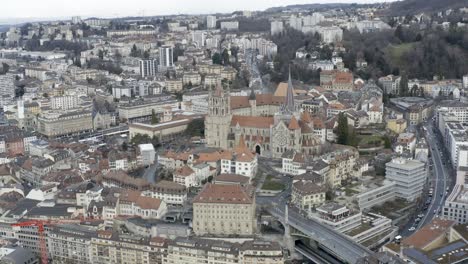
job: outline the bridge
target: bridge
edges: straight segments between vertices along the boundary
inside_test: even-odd
[[[372,251],[360,244],[354,241],[347,236],[334,230],[330,227],[318,222],[318,221],[304,217],[297,209],[286,205],[285,200],[280,198],[279,201],[272,197],[268,199],[256,199],[260,204],[267,205],[266,210],[281,223],[282,223],[285,228],[285,236],[296,236],[308,238],[316,243],[316,245],[343,263],[356,263],[360,258],[372,255]],[[293,246],[297,251],[309,259],[310,253],[305,254],[304,249]]]
[[[79,142],[83,142],[92,140],[96,140],[101,139],[106,136],[109,136],[123,134],[127,134],[129,133],[129,129],[128,125],[123,126],[115,127],[97,131],[90,133],[78,135],[80,139]]]

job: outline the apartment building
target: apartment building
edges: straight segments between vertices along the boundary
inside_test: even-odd
[[[241,244],[219,240],[212,240],[197,238],[177,238],[167,244],[167,263],[172,264],[212,263],[220,263],[227,264],[232,263],[255,264],[277,264],[284,263],[284,258],[281,246],[277,242],[257,241],[259,240],[247,241]]]
[[[143,78],[151,76],[155,76],[157,72],[158,62],[157,60],[149,59],[147,60],[139,60],[139,68],[140,76]]]
[[[150,190],[143,192],[146,195],[163,200],[166,204],[171,205],[184,205],[187,200],[187,190],[185,186],[171,181],[167,181],[163,180],[151,186]]]
[[[254,178],[257,172],[257,168],[258,164],[257,159],[257,155],[252,153],[245,144],[244,138],[242,136],[239,141],[239,145],[232,152],[228,150],[221,159],[221,173],[230,174],[237,174],[249,177],[250,179]]]
[[[302,210],[310,211],[321,205],[325,202],[325,194],[326,190],[325,186],[322,186],[312,182],[306,181],[297,181],[292,184],[291,202],[297,207]]]
[[[56,109],[65,110],[73,109],[78,107],[78,97],[76,96],[71,95],[69,96],[57,96],[51,97],[50,101],[50,105],[52,109]]]
[[[110,231],[105,231],[101,230],[97,232],[97,236],[91,239],[90,254],[93,260],[91,263],[108,264],[121,263],[144,264],[153,263],[158,264],[167,263],[165,262],[167,251],[167,241],[159,237],[154,237],[150,239],[129,235],[125,235]]]

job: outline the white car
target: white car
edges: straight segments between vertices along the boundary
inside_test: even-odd
[[[411,232],[414,231],[415,231],[416,228],[414,226],[410,228],[407,230]]]

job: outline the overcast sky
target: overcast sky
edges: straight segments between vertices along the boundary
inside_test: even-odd
[[[95,0],[0,0],[0,19],[13,18],[51,18],[77,16],[89,17],[90,16],[110,17],[123,16],[136,16],[143,15],[148,16],[157,15],[180,14],[182,13],[193,14],[223,12],[230,12],[238,10],[263,10],[269,7],[294,4],[315,3],[358,3],[389,2],[393,0],[309,0],[307,1],[301,0],[196,0]]]

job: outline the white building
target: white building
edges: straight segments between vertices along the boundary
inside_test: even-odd
[[[140,144],[139,147],[140,153],[139,158],[140,164],[144,165],[145,166],[153,164],[155,160],[155,150],[153,145],[151,144]]]
[[[339,232],[346,232],[353,229],[357,227],[361,224],[361,219],[362,215],[361,212],[353,212],[345,206],[332,202],[321,206],[316,209],[317,212],[311,214],[311,218],[316,220],[331,227],[335,230]]]
[[[414,153],[416,145],[416,138],[415,134],[411,133],[400,133],[397,139],[397,144],[395,148],[395,152],[402,154],[405,152],[409,152],[412,154]]]
[[[0,73],[0,107],[2,107],[7,104],[12,102],[12,101],[15,96],[15,88],[14,84],[15,76],[12,74],[6,73],[8,74],[1,75]]]
[[[457,175],[456,184],[450,195],[447,196],[443,210],[442,216],[447,219],[455,221],[460,224],[464,224],[468,222],[468,184],[465,183],[468,176],[468,167],[459,167],[457,171]]]
[[[396,182],[396,196],[410,201],[414,201],[421,195],[427,176],[425,168],[425,164],[419,161],[413,160],[409,160],[401,158],[396,158],[386,164],[386,179],[392,181]]]
[[[305,160],[304,155],[293,150],[290,150],[283,153],[282,158],[282,172],[289,175],[298,175],[302,174],[306,172],[305,167]]]
[[[202,31],[195,31],[193,32],[192,33],[192,42],[196,44],[198,48],[205,47],[206,33]]]
[[[223,21],[225,22],[221,22],[221,30],[232,31],[237,31],[239,28],[239,22],[237,21]]]
[[[466,75],[464,75],[462,79],[463,88],[466,89],[468,89],[468,74]]]
[[[157,67],[158,63],[157,60],[154,60],[150,59],[148,60],[140,60],[139,62],[139,66],[140,76],[144,78],[150,76],[155,76],[157,72]]]
[[[323,42],[328,43],[333,43],[342,41],[343,35],[343,31],[341,28],[334,26],[330,27],[322,27],[319,29],[319,33],[321,36]]]
[[[302,18],[295,15],[291,15],[289,19],[289,26],[294,29],[300,31],[302,31]]]
[[[171,46],[167,46],[167,45],[159,48],[159,65],[161,69],[166,69],[172,67],[173,67],[173,47]]]
[[[185,186],[174,182],[163,180],[153,185],[152,185],[150,190],[144,192],[144,195],[149,196],[163,200],[166,204],[173,205],[182,205],[186,202],[187,198],[187,191]]]
[[[221,173],[226,174],[237,174],[249,177],[250,179],[254,178],[257,172],[257,156],[254,154],[246,147],[245,142],[241,136],[239,146],[231,153],[227,153],[221,160]]]
[[[207,27],[209,29],[214,29],[216,28],[216,24],[217,20],[216,16],[208,16],[206,17]]]
[[[303,17],[303,25],[306,26],[314,26],[325,20],[325,18],[322,14],[318,13],[313,13],[312,15],[306,16]]]
[[[279,20],[275,20],[271,21],[271,35],[275,35],[280,34],[283,32],[283,21]]]
[[[57,96],[51,97],[51,103],[50,105],[52,109],[57,109],[66,110],[73,109],[78,107],[78,97],[76,96],[71,95],[69,96]]]
[[[388,201],[393,201],[396,197],[396,184],[394,181],[384,180],[381,185],[375,186],[373,185],[368,187],[367,189],[356,196],[356,200],[361,211],[372,208],[374,206],[380,205]]]

